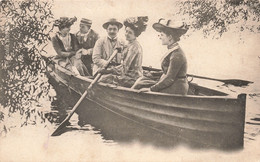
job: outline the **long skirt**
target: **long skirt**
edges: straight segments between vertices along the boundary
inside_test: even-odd
[[[119,75],[109,74],[105,74],[107,75],[102,75],[100,79],[99,78],[99,82],[111,84],[124,87],[128,87],[129,88],[133,86],[136,80],[137,79],[124,75]]]
[[[189,87],[188,81],[187,78],[179,78],[174,81],[173,84],[163,89],[159,90],[159,92],[173,94],[187,95]],[[148,88],[157,83],[158,81],[153,80],[148,77],[144,77],[146,76],[137,79],[137,80],[131,88],[135,89]]]

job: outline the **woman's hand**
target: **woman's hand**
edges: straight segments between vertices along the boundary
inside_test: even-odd
[[[82,55],[91,55],[93,53],[93,49],[83,49],[82,47],[81,51],[82,49]]]
[[[112,69],[108,69],[102,68],[98,70],[98,73],[101,73],[103,75],[104,74],[108,74],[113,72]]]
[[[150,92],[151,91],[150,88],[143,88],[139,90],[139,93],[144,92]]]

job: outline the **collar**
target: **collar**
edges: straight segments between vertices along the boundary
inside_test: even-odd
[[[161,59],[161,64],[165,58],[172,52],[177,49],[180,48],[179,44],[177,43],[175,43],[168,47],[168,51],[165,53],[165,54]],[[169,48],[170,47],[170,50]]]
[[[137,41],[137,39],[133,39],[135,40],[129,41],[129,44],[131,44]]]
[[[58,38],[62,40],[68,38],[70,35],[70,33],[65,36],[66,37],[61,36],[61,33],[59,32],[57,32],[57,36],[60,37]]]
[[[171,49],[177,46],[179,46],[177,42],[174,43],[167,46],[168,49]]]
[[[87,33],[84,34],[79,31],[77,34],[79,36],[83,36],[84,37],[88,35],[90,33],[91,29],[89,29]]]
[[[109,37],[111,36],[107,36],[110,41],[117,41],[117,36],[114,38]]]

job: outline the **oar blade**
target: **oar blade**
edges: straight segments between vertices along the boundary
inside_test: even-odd
[[[69,121],[65,119],[55,130],[51,135],[52,136],[56,136],[60,135],[63,129],[67,127],[65,126],[67,126]]]
[[[231,84],[235,86],[248,86],[246,85],[250,84],[254,82],[244,80],[234,79],[227,79],[229,80],[224,80],[222,81],[226,84]]]

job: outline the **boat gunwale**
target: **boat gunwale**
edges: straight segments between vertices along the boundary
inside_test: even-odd
[[[138,94],[143,93],[149,95],[154,95],[163,96],[172,97],[189,98],[201,98],[203,99],[208,98],[212,98],[229,99],[233,99],[237,100],[239,99],[238,96],[245,93],[238,94],[237,97],[233,97],[229,95],[231,94],[227,94],[227,96],[206,96],[188,95],[170,94],[163,93],[157,92],[141,92],[138,90],[124,87],[118,86],[111,84],[103,83],[99,82],[96,84],[105,87],[107,87],[112,89],[116,89],[118,90],[131,92],[138,93]],[[90,83],[94,80],[92,79],[91,79],[86,76],[77,75],[66,69],[56,64],[55,63],[55,68],[56,68],[61,71],[70,76],[73,77],[86,81]],[[212,90],[217,91],[219,90],[214,90],[214,89]],[[222,93],[224,92],[218,91]]]
[[[206,111],[225,112],[230,113],[234,112],[238,112],[241,110],[233,111],[228,111],[228,109],[224,110],[220,109],[206,109],[206,107],[200,108],[202,107],[196,107],[187,105],[183,106],[174,106],[177,104],[175,103],[165,103],[167,102],[160,103],[152,102],[152,104],[160,106],[172,107],[177,107],[185,109],[197,110],[202,111]],[[213,100],[220,99],[218,100],[223,100],[227,101],[227,100],[231,102],[238,102],[239,99],[235,98],[229,98],[231,99],[223,98],[218,98],[214,97],[208,98],[204,97],[202,98],[196,98],[196,100],[202,99],[205,100],[209,100],[207,99]],[[141,102],[147,102],[137,97],[135,97],[134,100]],[[133,98],[129,98],[128,95],[125,95],[124,98],[130,99],[134,99]],[[175,99],[179,99],[175,96],[171,96],[173,95],[169,96],[166,97],[174,97]],[[100,87],[100,89],[105,88],[111,88],[109,87]],[[112,95],[117,96],[119,95],[109,93]],[[113,93],[117,93],[116,91],[110,91]],[[192,95],[190,99],[195,99]],[[182,99],[184,99],[184,96],[179,97]],[[124,90],[123,90],[120,92],[119,93],[124,92]],[[187,100],[190,98],[185,98],[185,100]],[[116,88],[115,90],[117,90]],[[160,95],[159,97],[161,97]]]

